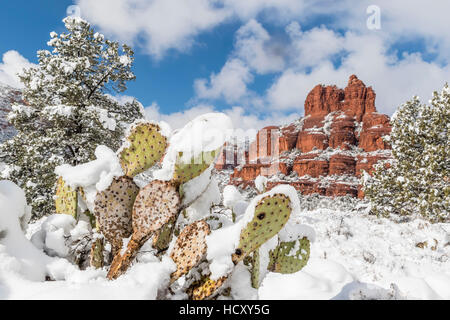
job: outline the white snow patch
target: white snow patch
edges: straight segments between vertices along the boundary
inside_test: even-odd
[[[99,145],[94,152],[97,159],[84,164],[73,166],[66,164],[56,167],[55,173],[63,178],[65,182],[73,188],[80,187],[88,187],[94,185],[98,191],[102,191],[109,187],[114,177],[124,176],[124,174],[119,161],[115,153],[109,148],[103,145]]]

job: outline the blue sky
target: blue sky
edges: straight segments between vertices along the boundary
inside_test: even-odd
[[[30,1],[18,0],[0,2],[0,55],[4,56],[0,64],[0,81],[13,84],[12,70],[28,63],[36,63],[36,50],[45,48],[51,31],[61,32],[65,29],[62,21],[69,6],[76,5],[83,18],[108,37],[131,45],[136,52],[134,68],[137,80],[129,83],[129,88],[123,95],[135,97],[147,108],[149,116],[178,126],[203,111],[222,111],[230,115],[235,123],[244,128],[258,128],[264,125],[286,123],[303,115],[303,103],[307,93],[318,83],[333,84],[344,87],[350,75],[355,73],[368,85],[372,85],[377,93],[377,107],[381,113],[393,114],[398,105],[417,94],[427,100],[433,90],[439,90],[450,77],[449,57],[450,41],[447,32],[450,28],[446,13],[450,8],[449,1],[438,0],[429,5],[427,1],[359,1],[343,0],[337,5],[335,1],[289,0],[240,1],[236,0],[189,0],[182,2],[174,0],[78,0],[74,1],[52,0]],[[370,4],[376,4],[380,10],[380,29],[368,29],[366,20],[372,16],[365,11]]]

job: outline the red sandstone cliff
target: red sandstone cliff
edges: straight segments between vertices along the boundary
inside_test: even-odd
[[[381,138],[390,133],[391,128],[388,115],[378,114],[375,107],[375,91],[352,74],[344,91],[334,86],[316,86],[308,95],[305,102],[305,116],[291,124],[280,127],[267,127],[259,131],[257,138],[246,150],[238,151],[235,147],[227,146],[217,164],[216,169],[235,168],[230,178],[230,184],[246,186],[253,185],[255,177],[262,175],[269,177],[268,188],[281,184],[291,184],[304,194],[316,193],[327,196],[362,196],[359,184],[362,169],[371,173],[374,164],[381,159],[390,158],[390,146]],[[229,161],[230,153],[233,160]],[[228,162],[224,163],[225,155]]]

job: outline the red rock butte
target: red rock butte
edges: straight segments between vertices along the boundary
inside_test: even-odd
[[[216,170],[235,169],[230,177],[230,184],[246,187],[254,185],[255,178],[260,175],[267,176],[269,180],[267,185],[268,189],[280,184],[290,184],[303,194],[317,194],[331,197],[348,195],[363,197],[360,184],[362,169],[371,174],[375,163],[391,157],[390,146],[382,137],[390,134],[391,129],[389,116],[376,112],[375,103],[376,94],[372,88],[367,86],[354,75],[351,75],[346,89],[340,89],[335,86],[316,85],[307,96],[305,103],[305,116],[290,124],[281,127],[271,126],[259,130],[256,140],[243,150],[233,145],[225,145],[216,165]]]

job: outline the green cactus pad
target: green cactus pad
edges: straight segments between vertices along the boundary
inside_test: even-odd
[[[283,194],[273,194],[275,195],[263,197],[255,207],[253,220],[246,225],[246,226],[241,232],[239,245],[232,257],[233,262],[236,264],[252,252],[260,247],[261,245],[274,236],[282,229],[289,219],[291,211],[291,203],[289,197]]]
[[[251,283],[253,288],[259,288],[260,282],[260,257],[259,250],[255,250],[252,255],[250,265],[251,263]]]
[[[134,202],[139,191],[138,187],[131,178],[124,176],[114,179],[110,186],[106,190],[97,193],[94,205],[94,213],[97,219],[100,231],[111,244],[114,250],[119,250],[122,246],[122,239],[130,236],[132,232],[132,211]]]
[[[176,161],[173,179],[181,184],[185,183],[189,181],[202,174],[214,161],[216,156],[219,152],[219,150],[212,150],[214,151],[204,152],[200,153],[198,156],[194,157],[188,162],[181,160],[182,156],[182,153],[179,154]]]
[[[157,163],[164,155],[167,145],[167,138],[161,134],[160,127],[156,124],[143,122],[133,127],[126,139],[127,147],[122,148],[119,152],[120,163],[126,176],[133,177],[145,171]]]
[[[152,246],[160,252],[166,250],[168,247],[172,239],[176,222],[176,216],[173,217],[173,218],[160,229],[156,231],[154,236]]]
[[[135,238],[144,240],[149,238],[153,232],[157,231],[174,218],[177,217],[181,203],[180,197],[176,187],[171,181],[152,180],[147,186],[140,190],[133,207],[133,233]]]
[[[270,258],[268,269],[270,271],[284,274],[288,274],[297,272],[303,268],[306,265],[310,255],[310,241],[306,237],[294,241],[286,242],[282,242],[273,250],[271,250],[269,254]]]
[[[200,262],[206,253],[207,248],[206,241],[206,237],[210,232],[209,225],[204,220],[200,220],[193,223],[184,228],[180,234],[170,255],[172,259],[177,265],[177,269],[171,276],[171,281],[174,281],[183,275],[186,274],[195,266]]]
[[[77,213],[78,199],[76,190],[72,189],[69,185],[68,186],[60,176],[57,182],[55,201],[56,213],[61,214],[67,214],[71,215],[75,218],[77,217]]]

